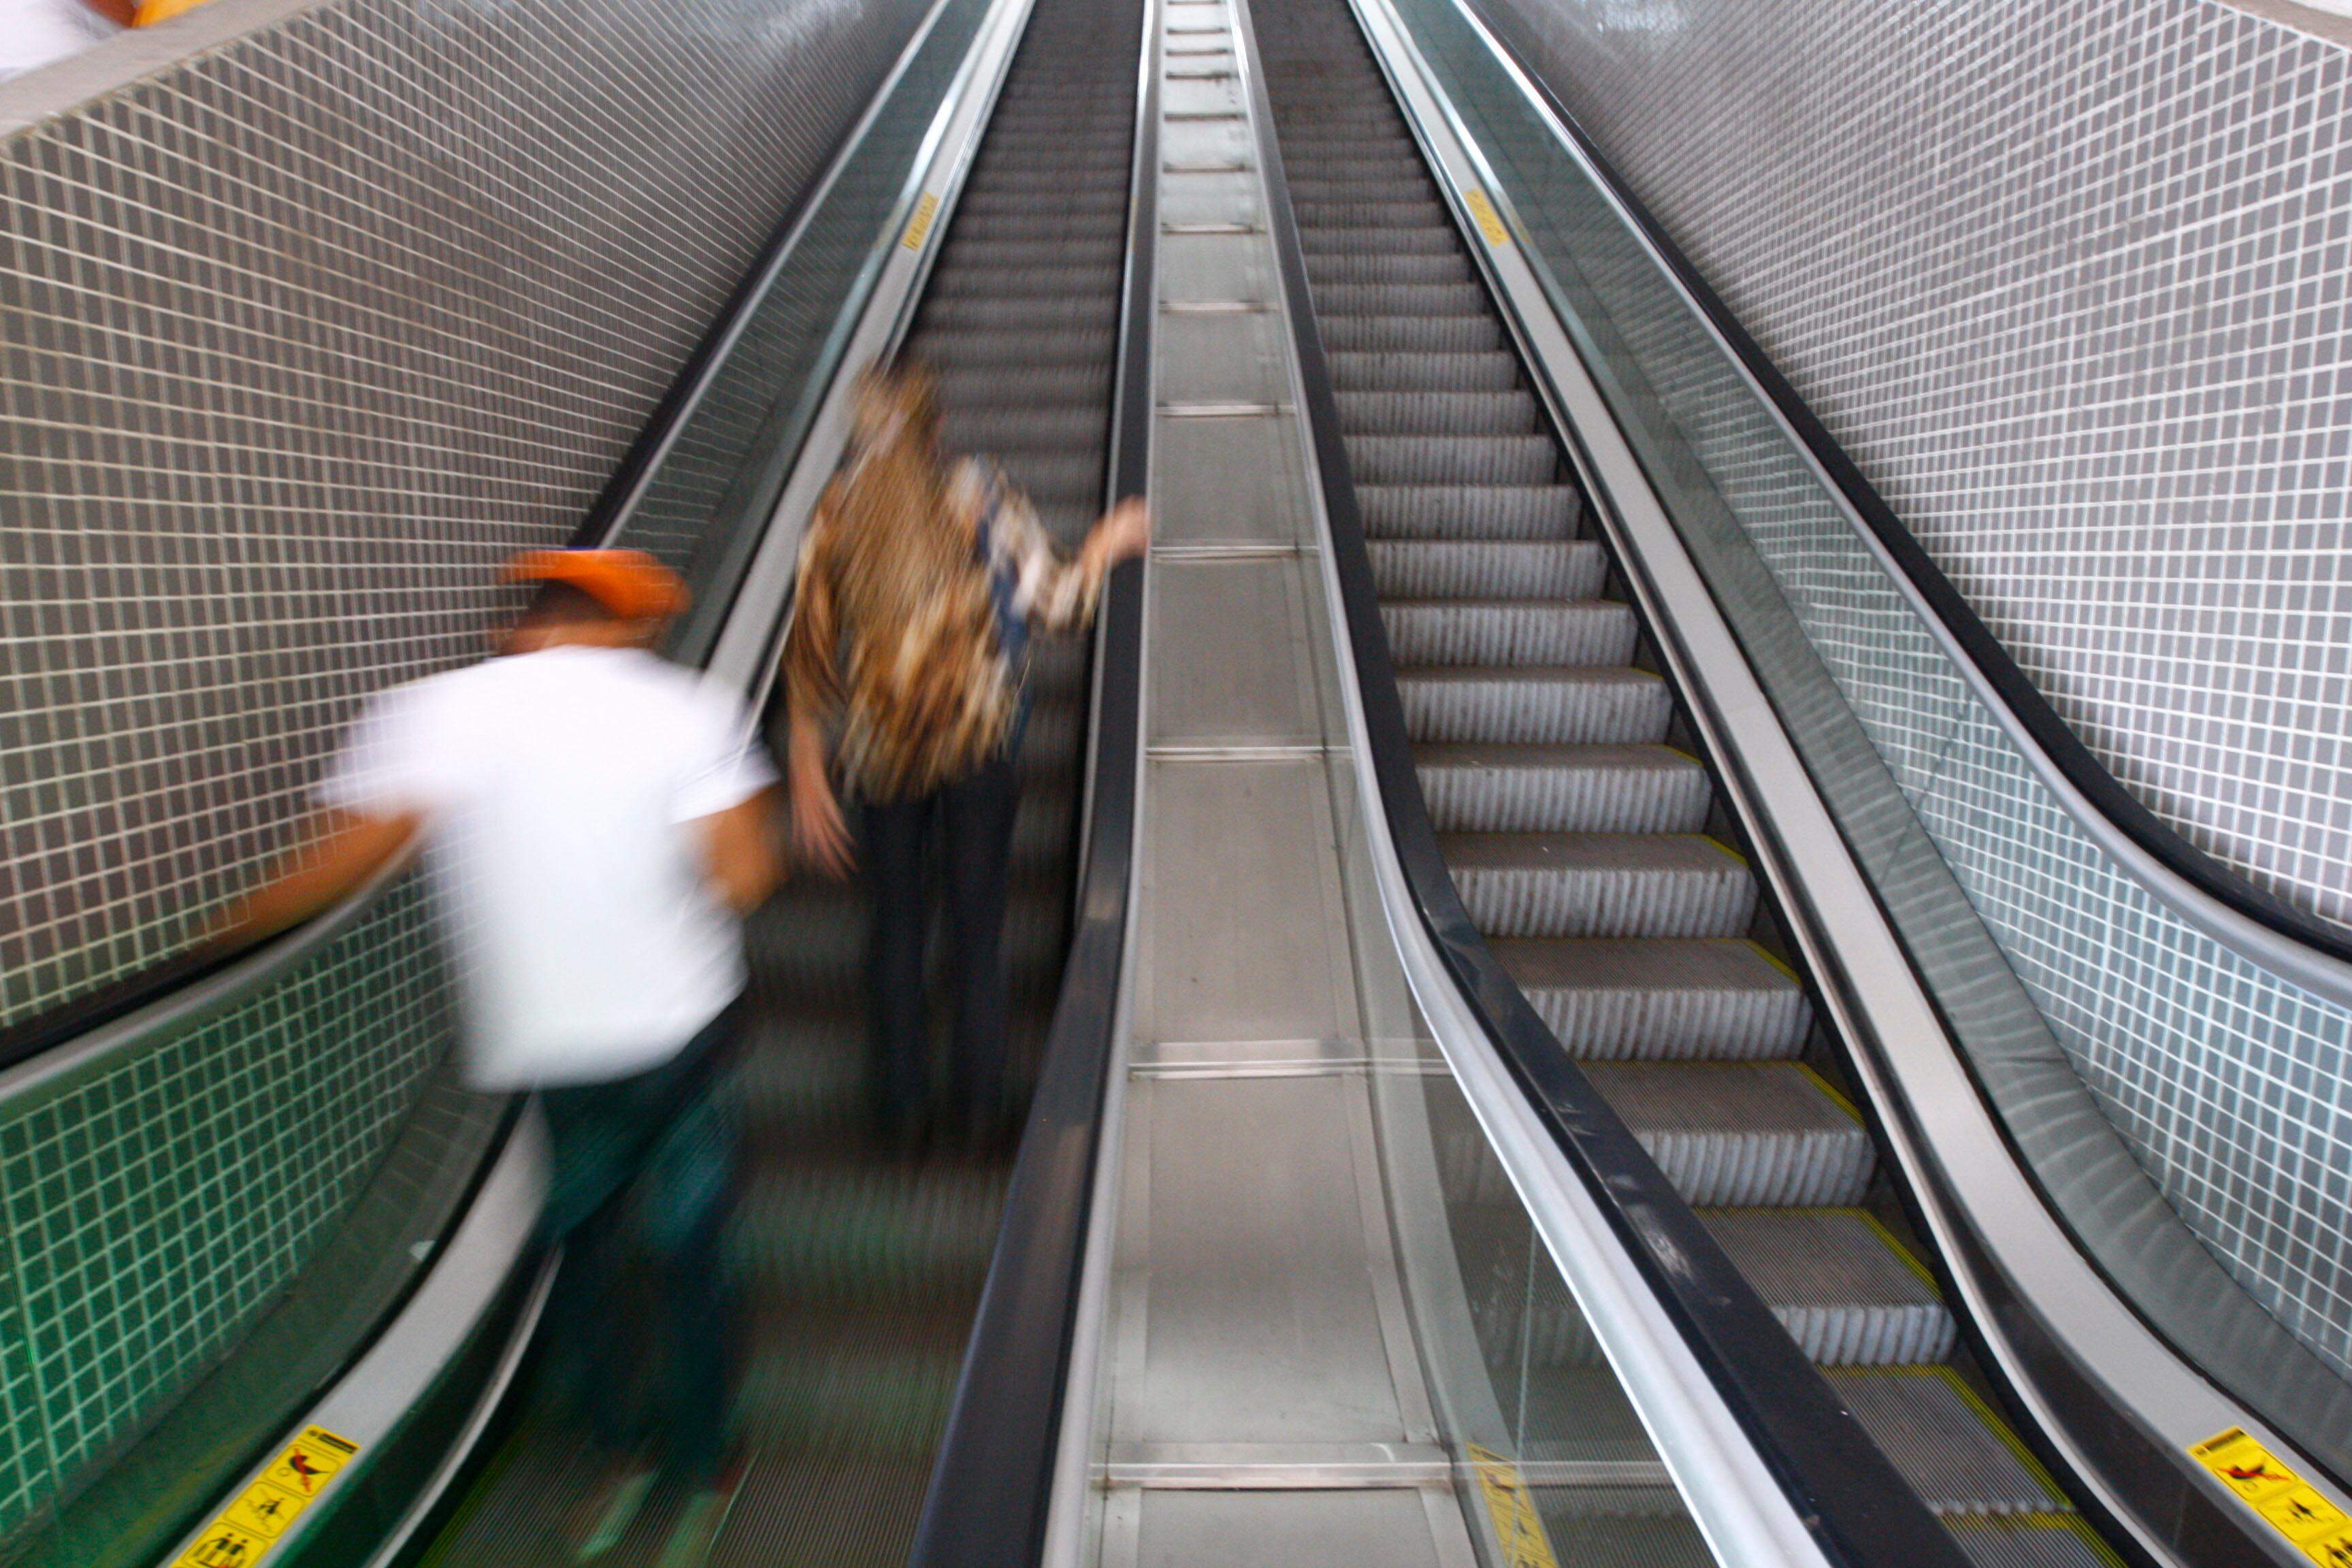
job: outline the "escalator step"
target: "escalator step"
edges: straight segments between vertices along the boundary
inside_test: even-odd
[[[1359,483],[1356,493],[1367,532],[1372,539],[1525,541],[1566,539],[1574,532],[1582,512],[1581,498],[1573,488],[1560,484],[1498,485],[1376,485]]]
[[[1577,941],[1497,941],[1491,944],[1496,957],[1571,1055],[1588,1060],[1714,1059],[1730,1061],[1794,1057],[1801,1049],[1811,1022],[1809,1004],[1798,981],[1751,942],[1743,940],[1644,941],[1584,940]]]
[[[2047,1515],[2066,1508],[2033,1462],[2018,1451],[1989,1422],[1985,1412],[1953,1373],[1937,1367],[1832,1368],[1827,1373],[1834,1388],[1924,1501],[1939,1515]]]
[[[1380,392],[1473,393],[1510,391],[1522,385],[1517,367],[1511,355],[1498,351],[1451,353],[1335,353],[1328,358],[1334,384],[1343,397]],[[1404,265],[1427,260],[1452,260],[1455,258],[1359,257],[1334,258],[1364,264]]]
[[[1414,764],[1433,823],[1441,833],[1691,833],[1704,827],[1711,795],[1711,782],[1697,761],[1669,747],[1649,745],[1528,746],[1444,744],[1417,747]]]
[[[1864,1196],[1873,1166],[1873,1148],[1864,1125],[1801,1068],[1792,1063],[1593,1063],[1588,1069],[1594,1082],[1688,1203],[1725,1206],[1853,1205]]]
[[[1372,541],[1368,546],[1376,588],[1382,598],[1592,599],[1604,579],[1606,562],[1598,545],[1592,542],[1388,541]]]
[[[1500,743],[1656,742],[1664,739],[1671,714],[1671,699],[1664,681],[1649,672],[1627,668],[1407,668],[1398,670],[1399,692],[1411,738],[1417,742],[1469,742]]]
[[[1002,1205],[1004,1173],[988,1165],[781,1164],[768,1161],[745,1183],[730,1254],[753,1292],[764,1300],[919,1302],[966,1299],[984,1276]]]
[[[1502,600],[1386,600],[1380,609],[1392,658],[1400,665],[1416,667],[1623,666],[1629,664],[1636,646],[1637,623],[1629,605],[1604,600],[1557,603]]]
[[[1334,284],[1443,283],[1471,281],[1474,276],[1468,258],[1457,253],[1387,255],[1339,253],[1316,255],[1307,263],[1313,287],[1318,291]]]
[[[1598,834],[1440,834],[1439,842],[1466,908],[1482,932],[1503,937],[1724,937],[1744,931],[1755,908],[1756,888],[1745,862],[1711,838],[1695,835]]]
[[[1322,324],[1322,338],[1329,350],[1345,353],[1461,353],[1495,351],[1505,346],[1507,340],[1500,321],[1489,316],[1464,316],[1431,320],[1369,317],[1335,318]]]
[[[2089,1531],[2079,1518],[2069,1514],[2024,1517],[1952,1517],[1943,1521],[1974,1568],[2119,1568],[2119,1561]]]
[[[1811,1359],[1821,1365],[1884,1365],[1939,1361],[1950,1352],[1955,1336],[1954,1321],[1935,1288],[1864,1213],[1846,1209],[1702,1211],[1701,1216],[1738,1268]]]
[[[1538,409],[1532,394],[1517,389],[1507,391],[1465,392],[1339,392],[1338,398],[1343,426],[1349,436],[1528,436],[1538,432]]]

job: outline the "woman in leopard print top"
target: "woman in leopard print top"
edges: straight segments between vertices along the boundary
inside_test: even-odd
[[[1019,741],[1024,656],[1030,633],[1073,633],[1089,623],[1109,567],[1145,548],[1150,526],[1141,501],[1128,500],[1098,521],[1074,559],[1060,559],[1029,502],[990,465],[941,453],[934,384],[926,372],[911,367],[860,378],[850,452],[814,513],[802,549],[794,615],[783,652],[793,826],[803,856],[829,875],[845,875],[853,860],[851,836],[833,784],[827,737],[837,733],[840,775],[857,805],[858,836],[873,882],[874,921],[868,952],[877,1117],[887,1135],[904,1140],[919,1132],[927,1082],[921,956],[928,908],[927,829],[936,821],[944,858],[955,1007],[953,1094],[970,1133],[984,1140],[1001,1132],[1006,1004],[1000,947],[1010,841],[1016,802],[1012,754]]]

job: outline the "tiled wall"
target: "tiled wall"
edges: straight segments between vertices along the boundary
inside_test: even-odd
[[[1886,5],[1869,0],[1476,0],[1483,12],[1586,128],[2018,658],[2108,766],[2193,840],[2308,909],[2352,921],[2352,50],[2211,0],[2041,0],[2012,5]]]
[[[380,684],[473,657],[504,601],[493,568],[514,547],[564,540],[766,237],[871,96],[922,14],[920,0],[325,0],[117,89],[0,140],[0,1025],[26,1017],[173,952],[195,917],[273,850],[353,701]],[[113,42],[60,69],[82,71],[163,32]],[[205,26],[248,0],[214,0]],[[37,90],[40,72],[0,90]]]

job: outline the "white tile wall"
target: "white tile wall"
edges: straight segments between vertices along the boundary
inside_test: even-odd
[[[1874,4],[1861,0],[1480,0],[1481,9],[1585,127],[2025,668],[2106,764],[2192,840],[2307,909],[2352,921],[2352,59],[2343,47],[2210,0],[2046,0],[1999,5]]]

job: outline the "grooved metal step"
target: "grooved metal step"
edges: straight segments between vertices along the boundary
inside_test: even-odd
[[[1671,713],[1671,695],[1662,679],[1648,672],[1626,668],[1401,668],[1396,675],[1409,733],[1415,742],[1468,742],[1503,743],[1655,742],[1664,739]]]
[[[1928,1363],[1941,1360],[1952,1351],[1956,1326],[1935,1288],[1866,1215],[1853,1209],[1702,1210],[1702,1217],[1738,1268],[1812,1361],[1825,1366]]]
[[[1627,665],[1634,651],[1638,626],[1628,605],[1601,600],[1559,603],[1499,600],[1449,599],[1445,600],[1390,600],[1381,605],[1381,616],[1392,658],[1401,665],[1507,668],[1532,664],[1560,667]]]
[[[1591,599],[1600,592],[1607,563],[1598,545],[1589,541],[1502,542],[1496,541],[1371,541],[1368,547],[1377,589],[1383,599],[1459,598],[1553,600]]]
[[[2049,1514],[2066,1506],[2033,1461],[1993,1431],[1977,1397],[1948,1368],[1914,1366],[1840,1368],[1828,1371],[1829,1381],[1929,1507],[1940,1514],[2012,1515]]]
[[[1744,930],[1753,911],[1756,889],[1744,861],[1710,838],[1694,835],[1601,834],[1441,834],[1438,839],[1468,912],[1483,932],[1503,937],[1634,936],[1680,938],[1733,935]]]
[[[1450,833],[1692,833],[1705,826],[1712,786],[1702,765],[1685,753],[1656,745],[1528,746],[1436,743],[1415,749],[1416,770],[1433,826]]]
[[[1479,541],[1488,542],[1565,540],[1574,531],[1582,515],[1581,497],[1570,487],[1549,483],[1520,485],[1381,485],[1360,483],[1356,487],[1360,510],[1370,538]]]
[[[1593,1063],[1586,1070],[1687,1202],[1704,1205],[1774,1206],[1858,1204],[1864,1194],[1873,1167],[1873,1149],[1864,1125],[1806,1070],[1792,1063]]]
[[[1672,941],[1573,940],[1497,940],[1489,945],[1570,1054],[1589,1060],[1704,1059],[1746,1061],[1793,1057],[1801,1049],[1811,1023],[1810,1005],[1796,979],[1749,942],[1737,939]]]

